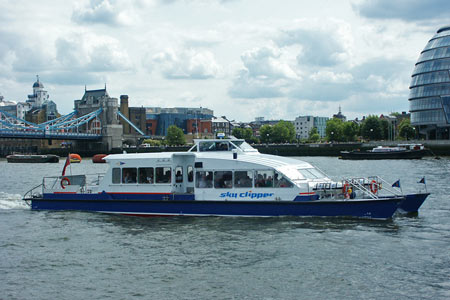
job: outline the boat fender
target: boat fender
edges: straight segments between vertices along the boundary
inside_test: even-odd
[[[376,194],[379,188],[379,184],[374,180],[372,180],[370,184],[370,189],[373,194]]]
[[[64,176],[61,180],[60,184],[63,189],[66,189],[64,188],[68,185],[70,185],[70,181],[69,178],[65,177]]]

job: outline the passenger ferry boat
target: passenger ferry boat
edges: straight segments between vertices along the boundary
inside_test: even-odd
[[[24,199],[31,204],[31,209],[46,210],[77,210],[140,216],[318,216],[331,217],[346,216],[364,218],[386,219],[391,218],[396,210],[405,202],[420,202],[419,207],[429,194],[415,194],[406,196],[393,192],[387,195],[381,195],[382,179],[378,177],[368,178],[348,178],[336,183],[308,163],[296,159],[271,155],[261,154],[243,140],[235,139],[219,139],[215,140],[195,140],[194,146],[187,152],[171,152],[109,155],[104,158],[109,165],[108,171],[104,174],[44,177],[42,183],[25,194]]]

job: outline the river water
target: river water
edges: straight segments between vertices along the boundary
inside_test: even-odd
[[[391,182],[401,179],[402,189],[407,192],[425,188],[418,181],[425,175],[428,191],[432,192],[417,216],[399,216],[390,221],[317,218],[221,218],[205,217],[139,218],[80,212],[31,211],[20,199],[27,190],[40,183],[43,175],[59,175],[65,160],[57,164],[9,164],[0,159],[0,299],[450,299],[450,158],[438,160],[430,158],[417,161],[344,161],[328,157],[302,157],[301,159],[312,163],[335,179],[345,176],[360,176],[379,175]],[[80,164],[72,164],[72,173],[92,173],[103,172],[107,166],[85,160]]]

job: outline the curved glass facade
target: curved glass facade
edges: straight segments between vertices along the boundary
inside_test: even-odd
[[[450,25],[439,29],[435,35],[430,40],[422,51],[413,71],[411,81],[409,98],[411,118],[411,124],[417,128],[420,134],[426,135],[426,139],[433,138],[439,139],[443,138],[448,139],[450,130]]]

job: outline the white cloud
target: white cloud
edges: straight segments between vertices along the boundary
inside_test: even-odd
[[[79,24],[102,24],[112,26],[117,26],[132,25],[139,16],[139,11],[152,7],[152,1],[147,1],[133,0],[129,1],[111,0],[89,0],[82,2],[76,2],[72,15],[72,21]]]
[[[291,66],[287,57],[282,53],[282,49],[270,46],[267,46],[244,52],[241,57],[243,65],[243,69],[239,70],[233,81],[233,85],[229,88],[229,94],[235,98],[269,98],[280,97],[285,94],[285,86],[294,80],[301,78]]]
[[[119,41],[109,37],[90,34],[88,33],[74,33],[66,37],[59,38],[55,43],[57,52],[56,59],[60,66],[66,68],[72,68],[85,71],[97,72],[118,71],[128,70],[132,68],[132,62],[128,55],[120,46]]]
[[[381,19],[399,19],[409,21],[422,20],[426,20],[430,21],[434,19],[440,19],[446,22],[448,21],[448,15],[450,11],[450,2],[447,0],[429,0],[425,1],[421,0],[398,0],[394,1],[388,0],[364,0],[357,3],[352,3],[353,9],[363,16],[368,18]]]
[[[298,65],[310,65],[322,67],[333,66],[346,62],[351,56],[351,48],[353,44],[351,36],[350,28],[346,22],[332,20],[325,23],[323,21],[309,20],[297,20],[294,25],[289,28],[280,30],[279,34],[275,40],[280,47],[295,45],[301,45],[301,50],[297,57]]]
[[[353,82],[353,78],[352,74],[348,73],[335,73],[331,71],[326,70],[322,70],[318,72],[311,74],[310,77],[313,81],[320,83],[328,82],[337,83],[343,83],[345,84]]]
[[[291,118],[304,113],[326,116],[336,112],[339,105],[349,112],[348,116],[382,112],[391,102],[395,109],[407,110],[410,76],[420,52],[445,19],[449,4],[435,0],[429,2],[409,1],[382,1],[348,0],[343,2],[317,1],[285,1],[282,6],[278,1],[240,1],[174,0],[164,4],[157,0],[82,0],[69,3],[46,0],[35,2],[17,0],[13,2],[3,1],[0,14],[0,92],[8,99],[24,99],[28,93],[36,74],[40,75],[52,98],[63,101],[58,107],[72,107],[73,101],[82,95],[85,83],[93,88],[102,87],[106,81],[110,95],[130,94],[130,105],[201,106],[214,109],[215,113],[239,120],[252,120],[256,115],[271,118]],[[421,12],[428,17],[414,16],[414,12]]]
[[[294,79],[298,77],[294,70],[289,66],[288,62],[284,61],[282,57],[281,49],[276,48],[272,47],[261,47],[263,48],[254,49],[250,51],[244,53],[241,58],[243,62],[245,68],[248,72],[250,77],[267,79],[271,79],[290,78]]]
[[[152,57],[152,61],[155,66],[160,69],[162,74],[169,79],[208,79],[217,77],[221,69],[215,58],[213,53],[207,50],[199,50],[193,49],[177,50],[169,48],[164,51],[156,54]]]

